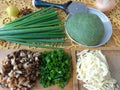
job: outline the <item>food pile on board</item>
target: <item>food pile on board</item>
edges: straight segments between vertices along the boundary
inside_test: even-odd
[[[19,90],[19,89],[23,90],[27,90],[31,88],[35,85],[37,78],[39,74],[39,65],[40,61],[38,57],[39,55],[39,53],[38,52],[34,52],[27,50],[20,50],[13,52],[10,54],[9,53],[3,61],[2,59],[2,69],[0,73],[0,85],[3,87],[7,87],[13,90]]]
[[[30,46],[42,48],[58,48],[64,44],[66,36],[64,29],[64,27],[70,37],[78,43],[85,46],[95,46],[99,44],[104,38],[103,37],[105,34],[105,29],[104,25],[102,21],[98,15],[87,12],[83,12],[85,11],[79,13],[69,14],[67,19],[65,22],[59,19],[58,14],[59,14],[57,10],[53,7],[46,7],[34,12],[32,12],[32,10],[28,8],[24,8],[24,9],[20,11],[16,6],[9,6],[6,10],[9,16],[12,17],[20,17],[10,22],[5,24],[0,27],[0,40],[4,40],[6,41],[24,45],[26,46]],[[2,59],[2,66],[0,74],[0,83],[1,87],[5,87],[10,89],[11,90],[29,90],[35,86],[37,79],[40,83],[44,88],[57,84],[60,88],[64,88],[65,86],[68,82],[70,78],[71,74],[71,56],[70,56],[62,49],[57,49],[50,51],[37,52],[23,49],[20,50],[16,51],[15,51],[10,54],[9,53],[3,61]],[[108,64],[106,59],[102,53],[98,50],[94,51],[84,50],[82,52],[78,52],[77,55],[77,61],[76,65],[77,79],[82,81],[86,84],[82,85],[88,90],[115,90],[117,81],[111,77]],[[100,0],[96,0],[95,7],[102,11],[104,11],[103,12],[113,8],[115,5],[114,0],[108,1],[110,0],[106,0],[106,1],[101,3]],[[112,4],[110,3],[114,3],[114,4],[111,8],[108,4]],[[81,4],[79,4],[86,8],[87,8],[82,2]],[[105,6],[105,5],[107,2],[107,6]],[[58,8],[60,7],[56,6],[54,6]],[[36,4],[40,4],[40,0],[39,3]],[[71,4],[72,2],[68,3]]]
[[[76,55],[77,55],[77,62],[76,66],[77,70],[76,69],[77,75],[77,79],[83,81],[85,84],[82,85],[88,90],[116,90],[116,88],[120,87],[117,84],[117,80],[113,79],[111,76],[111,72],[110,72],[106,57],[102,54],[101,50],[84,50],[80,52],[79,50]]]
[[[68,81],[71,75],[71,58],[68,54],[63,51],[65,50],[58,49],[58,50],[47,52],[42,52],[40,56],[39,55],[40,61],[40,65],[39,69],[40,73],[40,78],[39,80],[41,84],[45,87],[47,87],[55,84],[59,85],[60,88],[64,88]]]
[[[7,55],[5,59],[3,60],[2,61],[2,66],[0,74],[0,83],[1,87],[5,88],[5,87],[10,89],[11,90],[29,90],[33,87],[35,86],[37,80],[39,80],[40,84],[42,84],[45,88],[50,86],[53,85],[57,84],[60,88],[64,88],[65,86],[68,82],[71,75],[71,58],[64,50],[60,49],[55,50],[51,51],[37,52],[39,51],[32,51],[23,49],[21,50],[15,51]]]

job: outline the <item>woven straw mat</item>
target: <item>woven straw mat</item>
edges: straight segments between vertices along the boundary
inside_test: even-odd
[[[104,45],[100,47],[120,47],[120,0],[116,0],[116,5],[114,9],[110,11],[105,13],[108,17],[112,23],[113,29],[113,33],[111,39]],[[36,10],[38,9],[34,7],[33,7],[31,2],[33,1],[30,0],[0,0],[0,25],[1,25],[5,23],[9,22],[14,19],[16,19],[12,17],[12,18],[8,16],[6,12],[6,8],[10,5],[14,5],[18,7],[20,9],[27,8],[25,7],[30,8],[35,11]],[[0,49],[17,49],[22,48],[33,49],[37,49],[34,47],[30,47],[17,44],[4,41],[0,40]],[[94,3],[95,0],[72,0],[75,1],[80,1],[84,3],[89,7],[94,7],[93,3]],[[71,46],[67,46],[67,48],[75,47],[76,48],[85,48],[74,43],[68,38],[66,38],[66,42],[71,44],[69,45]],[[44,0],[48,2],[62,4],[68,1],[69,0]],[[59,10],[60,14],[59,14],[61,19],[65,19],[66,18],[66,14],[61,10]]]

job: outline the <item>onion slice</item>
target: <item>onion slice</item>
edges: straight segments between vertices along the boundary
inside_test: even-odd
[[[96,0],[94,4],[96,8],[103,12],[109,11],[114,8],[116,4],[115,0]]]

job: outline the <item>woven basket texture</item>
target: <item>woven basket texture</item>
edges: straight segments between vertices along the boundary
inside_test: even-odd
[[[100,48],[107,47],[108,49],[108,47],[112,48],[116,47],[120,47],[120,0],[116,0],[116,4],[115,8],[108,12],[105,12],[105,13],[108,17],[110,20],[112,24],[113,29],[113,33],[111,38],[105,45],[98,47]],[[0,0],[0,25],[2,25],[15,19],[16,18],[10,17],[8,16],[6,12],[6,8],[10,5],[14,5],[18,7],[20,9],[27,8],[25,7],[30,8],[34,11],[37,10],[38,10],[38,9],[32,6],[32,0]],[[30,47],[17,44],[4,41],[0,40],[0,49],[18,49],[22,48],[33,49],[37,49],[34,47]],[[63,45],[63,48],[86,48],[81,46],[80,46],[71,41],[69,38],[66,38],[66,43],[69,43],[70,45],[71,46],[66,46],[64,47]],[[85,3],[88,7],[92,7],[95,8],[94,5],[95,0],[71,0],[74,1],[79,1]],[[53,3],[62,4],[67,2],[68,1],[70,0],[43,0],[45,1]],[[60,18],[64,20],[65,19],[67,15],[62,10],[58,10],[60,14],[59,15]],[[36,48],[39,49],[41,48]]]

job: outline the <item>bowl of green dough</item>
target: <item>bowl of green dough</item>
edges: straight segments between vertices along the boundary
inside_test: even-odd
[[[109,41],[112,35],[112,25],[110,21],[106,15],[100,11],[93,8],[88,8],[88,12],[78,13],[71,16],[69,17],[68,15],[65,25],[65,29],[67,34],[71,40],[80,45],[90,47],[97,47],[103,45]]]

